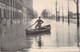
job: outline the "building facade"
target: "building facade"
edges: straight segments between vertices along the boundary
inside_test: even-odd
[[[71,15],[70,13],[71,18],[73,19],[77,19],[77,14],[76,13],[72,13]],[[80,15],[79,13],[79,17],[80,19]]]
[[[33,15],[30,15],[30,12],[32,14],[33,9],[32,4],[33,3],[29,4],[31,3],[29,2],[33,2],[29,0],[0,0],[0,52],[2,48],[5,50],[17,50],[22,48],[26,45],[23,43],[25,43],[23,39],[24,38],[25,40],[25,34],[26,36],[25,31],[26,27],[24,26],[27,26],[27,21],[25,19],[29,18],[29,14],[31,17]],[[19,43],[18,39],[19,40],[21,41]],[[6,21],[5,22],[5,23],[2,22]],[[13,42],[13,46],[12,44]],[[18,42],[18,45],[17,43]]]
[[[2,18],[6,19],[7,24],[8,22],[11,23],[15,22],[16,21],[20,21],[28,17],[30,12],[32,15],[33,8],[32,4],[32,0],[0,0],[0,18]],[[25,1],[26,1],[26,2],[25,3]],[[30,5],[30,3],[31,3],[31,4]]]

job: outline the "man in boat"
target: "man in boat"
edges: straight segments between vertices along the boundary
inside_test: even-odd
[[[34,23],[38,23],[37,24],[35,27],[35,29],[39,28],[40,29],[42,24],[44,23],[43,20],[42,21],[40,16],[39,19]]]

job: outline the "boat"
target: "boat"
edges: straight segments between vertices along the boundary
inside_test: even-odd
[[[44,33],[50,32],[51,28],[50,24],[48,25],[42,26],[40,30],[38,29],[26,29],[25,32],[26,30],[26,35],[34,34],[38,34],[42,33],[46,32]]]

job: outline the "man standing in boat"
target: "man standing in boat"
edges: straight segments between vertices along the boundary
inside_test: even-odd
[[[42,24],[44,23],[43,20],[42,21],[40,16],[39,19],[34,23],[37,23],[35,27],[35,29],[39,28],[40,29]]]

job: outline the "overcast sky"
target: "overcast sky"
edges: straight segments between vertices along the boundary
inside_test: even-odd
[[[55,1],[57,0],[33,0],[33,6],[34,10],[36,10],[38,12],[39,16],[44,8],[45,10],[45,8],[50,10],[50,13],[52,11],[52,14],[56,15],[55,14]],[[65,14],[63,15],[67,15],[67,11],[68,7],[67,2],[68,4],[67,0],[63,0],[63,6],[64,10],[63,10]],[[76,4],[72,1],[70,1],[70,11],[76,12]],[[60,10],[60,14],[61,13],[62,13],[62,0],[58,0],[58,10]],[[60,9],[59,8],[60,6]],[[52,9],[53,10],[51,10],[51,9]],[[62,14],[61,14],[61,15],[62,15]]]

